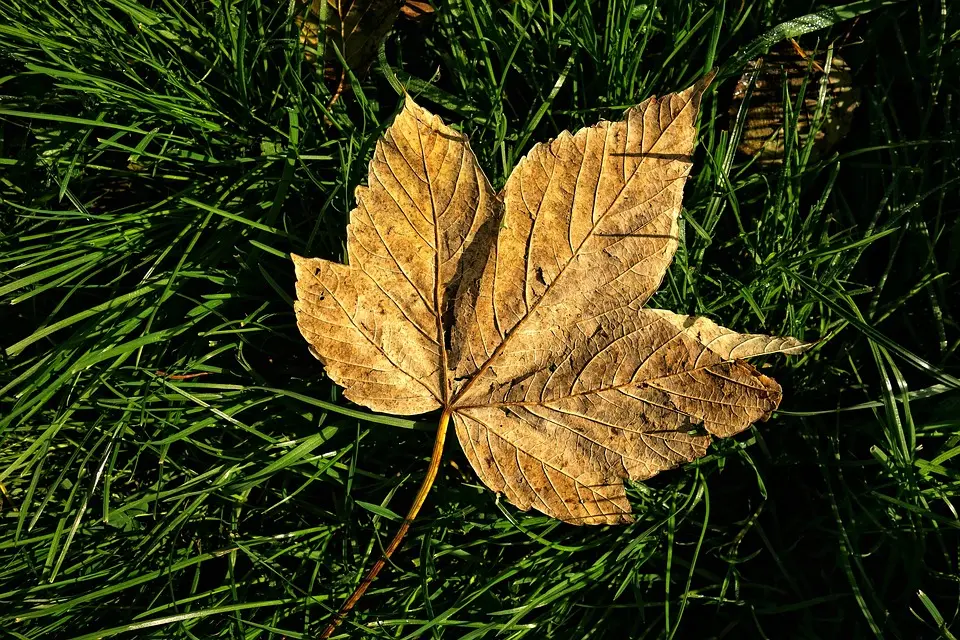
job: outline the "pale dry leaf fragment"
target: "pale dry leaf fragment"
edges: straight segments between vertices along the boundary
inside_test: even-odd
[[[682,329],[694,337],[706,347],[726,359],[744,359],[764,355],[778,354],[797,355],[810,348],[811,344],[792,337],[780,337],[755,334],[740,334],[718,325],[707,318],[676,314],[663,310],[649,310],[676,328]]]
[[[710,321],[643,306],[660,285],[676,250],[683,186],[691,167],[699,105],[710,75],[687,90],[644,101],[616,122],[602,122],[536,146],[516,166],[499,197],[493,194],[462,137],[409,101],[373,155],[369,188],[360,188],[348,231],[349,266],[297,258],[297,318],[302,332],[350,399],[381,412],[412,413],[442,407],[441,425],[450,417],[466,456],[482,481],[521,509],[534,509],[573,524],[611,524],[631,521],[624,480],[641,480],[704,455],[712,438],[733,436],[774,412],[781,398],[780,386],[742,359],[767,354],[800,352],[808,346],[795,339],[736,333]],[[454,287],[452,334],[449,314]]]
[[[431,4],[425,0],[405,0],[401,9],[401,15],[406,19],[415,22],[423,22],[434,16],[435,10]]]

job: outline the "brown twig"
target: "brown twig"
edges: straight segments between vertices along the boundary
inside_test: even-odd
[[[436,478],[442,457],[450,415],[450,409],[445,409],[441,415],[435,440],[432,454],[426,474],[415,499],[398,531],[375,564],[371,568],[352,594],[344,603],[320,636],[321,640],[328,639],[367,590],[373,581],[405,537],[411,525],[425,502],[427,496]]]
[[[340,31],[340,39],[339,48],[342,57],[340,75],[337,87],[331,99],[327,105],[327,109],[332,108],[336,103],[345,89],[347,80],[346,55],[347,57],[346,47],[347,35],[344,20],[346,14],[342,6],[342,2],[338,0],[337,5],[337,14],[339,19]]]
[[[209,375],[209,372],[203,372],[188,374],[168,374],[161,370],[156,371],[156,375],[172,380],[187,380],[193,378]]]
[[[0,511],[2,511],[2,506],[4,502],[8,503],[11,509],[11,511],[16,512],[18,511],[18,507],[8,493],[3,483],[0,481]]]
[[[803,49],[795,39],[791,38],[788,40],[797,54],[801,59],[811,62],[813,66],[818,72],[823,73],[824,69],[816,60],[811,58],[807,52]]]
[[[336,89],[327,105],[327,110],[333,107],[341,96],[346,88],[347,80],[347,74],[346,69],[342,69],[340,73],[340,78]]]

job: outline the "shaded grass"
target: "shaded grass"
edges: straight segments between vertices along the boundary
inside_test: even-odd
[[[825,12],[806,2],[641,3],[637,2],[443,3],[427,25],[398,24],[373,75],[329,109],[330,87],[305,63],[288,3],[102,0],[71,4],[0,0],[0,181],[4,347],[0,455],[3,506],[0,530],[0,630],[11,637],[306,638],[314,637],[391,534],[424,472],[435,421],[374,416],[342,400],[305,349],[293,323],[290,253],[341,258],[344,225],[374,141],[401,102],[389,83],[394,75],[425,105],[464,129],[496,187],[533,143],[617,112],[649,95],[681,88],[715,65],[724,72],[706,103],[694,174],[687,186],[681,248],[655,306],[709,316],[727,326],[821,340],[809,355],[766,362],[786,389],[782,412],[739,438],[715,444],[707,458],[628,489],[638,522],[626,528],[575,528],[511,508],[481,487],[455,445],[410,539],[342,630],[344,637],[935,637],[948,634],[960,607],[956,498],[960,449],[956,267],[960,250],[957,114],[960,22],[948,4],[867,2]],[[836,42],[864,93],[853,130],[832,156],[816,161],[794,138],[783,170],[765,171],[734,153],[742,124],[727,117],[731,85],[761,34],[802,36],[809,50]]]

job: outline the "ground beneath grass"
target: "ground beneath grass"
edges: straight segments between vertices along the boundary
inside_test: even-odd
[[[820,340],[808,354],[761,363],[784,386],[784,402],[772,420],[711,448],[709,457],[628,489],[638,521],[626,527],[577,528],[514,509],[481,486],[455,444],[450,447],[436,485],[409,538],[340,633],[354,638],[950,638],[959,614],[960,379],[957,269],[960,258],[960,15],[951,3],[868,0],[843,6],[790,0],[440,2],[426,21],[398,20],[368,74],[355,70],[352,89],[331,100],[337,84],[304,59],[294,3],[251,0],[0,0],[0,523],[0,638],[314,638],[393,533],[425,471],[437,416],[414,420],[375,416],[341,398],[308,351],[293,322],[291,253],[342,260],[345,222],[374,143],[401,104],[397,86],[464,131],[496,188],[534,143],[619,112],[649,96],[683,88],[714,66],[721,72],[706,98],[693,174],[687,185],[680,250],[654,306],[712,318],[730,328]],[[731,109],[733,88],[749,60],[791,36],[804,51],[845,59],[861,97],[850,132],[825,155],[790,134],[783,165],[766,166],[736,152],[747,121]]]

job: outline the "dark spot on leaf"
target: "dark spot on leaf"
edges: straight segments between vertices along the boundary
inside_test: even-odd
[[[536,267],[536,278],[539,283],[545,286],[548,284],[545,280],[542,267]]]

